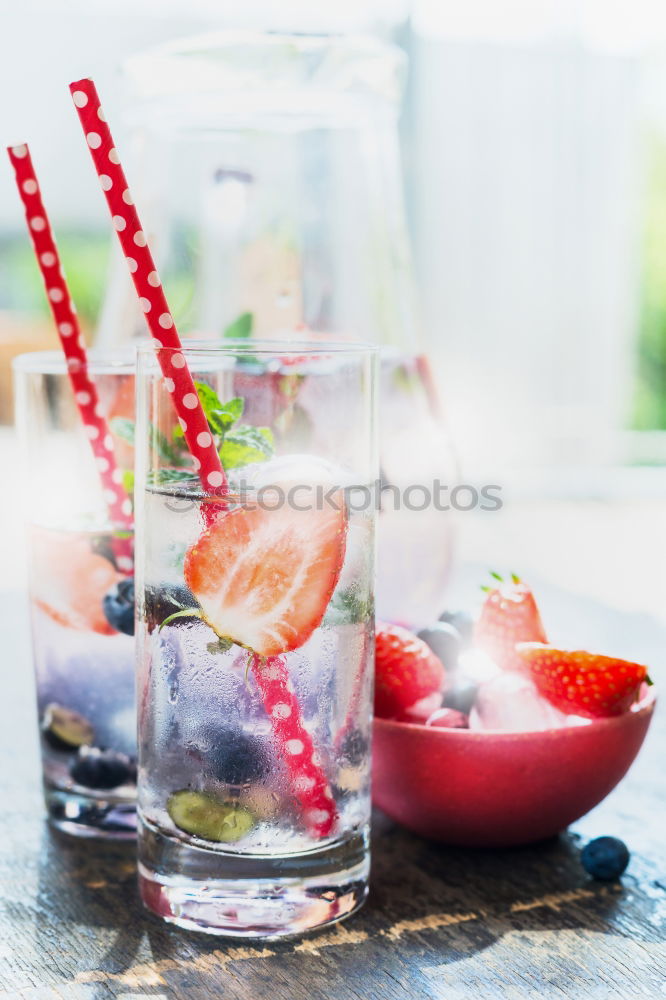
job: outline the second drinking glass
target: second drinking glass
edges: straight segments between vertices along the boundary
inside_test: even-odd
[[[376,461],[375,434],[375,351],[366,345],[227,341],[220,345],[190,342],[170,363],[189,366],[229,483],[215,482],[204,494],[172,404],[173,382],[162,377],[151,345],[139,350],[136,443],[139,782],[139,872],[143,902],[157,914],[180,925],[226,934],[271,937],[300,932],[350,915],[365,899],[369,866],[369,760],[374,637],[373,580]]]
[[[99,474],[100,463],[110,466],[108,458],[92,456],[90,437],[100,434],[96,427],[85,427],[77,408],[63,352],[52,351],[21,355],[14,362],[17,405],[17,424],[23,451],[33,657],[35,669],[45,798],[50,823],[76,836],[130,838],[135,835],[135,798],[136,754],[134,688],[134,583],[132,573],[132,533],[127,524],[112,523]],[[99,395],[100,416],[109,424],[106,454],[115,453],[116,473],[130,494],[132,490],[134,390],[133,351],[90,352],[89,372]]]

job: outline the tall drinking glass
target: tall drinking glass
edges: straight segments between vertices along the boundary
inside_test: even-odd
[[[67,832],[83,836],[134,837],[136,757],[133,637],[133,577],[131,573],[131,532],[110,522],[95,459],[72,394],[64,356],[56,351],[20,355],[14,362],[17,407],[16,420],[24,458],[24,489],[28,545],[30,606],[45,797],[50,822]],[[127,488],[131,491],[133,452],[126,429],[133,424],[134,394],[133,351],[120,352],[90,353],[89,370],[97,385],[102,410],[110,425],[116,457]]]
[[[139,876],[144,904],[170,922],[219,934],[269,938],[299,932],[346,917],[364,902],[368,879],[369,768],[373,650],[374,483],[376,479],[374,349],[366,345],[251,341],[189,342],[171,363],[189,365],[229,481],[204,492],[170,401],[173,384],[162,377],[151,345],[139,348],[137,407],[137,622],[139,761]]]

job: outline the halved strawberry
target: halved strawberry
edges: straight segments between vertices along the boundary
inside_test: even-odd
[[[482,650],[500,667],[507,670],[520,670],[524,662],[517,656],[515,648],[517,642],[548,642],[536,602],[530,588],[514,575],[508,582],[493,574],[498,584],[489,590],[474,629],[474,645]]]
[[[109,560],[91,549],[91,536],[66,534],[35,527],[31,534],[31,597],[35,605],[60,624],[73,629],[111,635],[116,632],[105,616],[102,603],[105,595],[122,577]]]
[[[388,624],[378,624],[375,640],[375,713],[382,718],[393,718],[402,716],[418,702],[441,691],[444,683],[445,671],[441,661],[424,641],[414,634],[401,626]],[[422,720],[414,718],[414,721],[424,721],[438,705],[429,705]]]
[[[623,714],[638,697],[641,686],[648,679],[646,667],[632,662],[579,650],[565,651],[543,643],[519,643],[516,652],[523,665],[527,666],[537,688],[541,695],[563,712],[591,718],[608,717]]]
[[[341,495],[337,508],[328,504],[321,509],[299,510],[286,503],[275,509],[247,505],[221,513],[186,553],[184,565],[185,581],[201,605],[204,620],[222,637],[230,639],[262,656],[272,656],[295,649],[304,644],[321,622],[339,577],[346,548],[346,513]],[[299,496],[299,506],[307,506]]]

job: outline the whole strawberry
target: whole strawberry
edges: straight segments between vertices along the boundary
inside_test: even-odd
[[[520,643],[516,653],[527,668],[540,694],[560,710],[567,713],[592,718],[616,716],[626,712],[639,695],[641,685],[645,682],[650,683],[646,667],[632,662],[579,650],[567,651],[539,643]]]
[[[474,645],[482,650],[501,668],[507,670],[519,670],[524,668],[524,663],[516,653],[516,642],[547,642],[546,634],[536,602],[530,588],[513,574],[510,581],[504,581],[498,574],[491,574],[498,583],[487,590],[487,595],[474,629]]]
[[[376,632],[375,661],[375,714],[383,718],[393,718],[402,714],[417,702],[441,690],[444,682],[445,670],[440,660],[422,639],[401,626],[379,623]]]

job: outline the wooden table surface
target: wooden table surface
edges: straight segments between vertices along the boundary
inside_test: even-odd
[[[0,997],[27,1000],[100,1000],[111,997],[246,1000],[390,1000],[493,998],[666,998],[666,892],[664,783],[665,713],[658,712],[642,754],[626,781],[603,804],[561,838],[528,848],[496,852],[452,850],[415,838],[378,815],[375,820],[371,898],[359,915],[329,931],[284,944],[241,943],[172,929],[141,909],[136,893],[132,847],[75,841],[50,831],[43,819],[24,597],[12,590],[0,594],[2,722],[0,726]],[[623,837],[632,851],[631,864],[620,885],[592,882],[579,865],[580,841],[603,832]],[[664,659],[666,631],[656,623],[587,604],[587,628],[633,636],[645,655]],[[564,620],[573,610],[560,601],[560,613]]]

